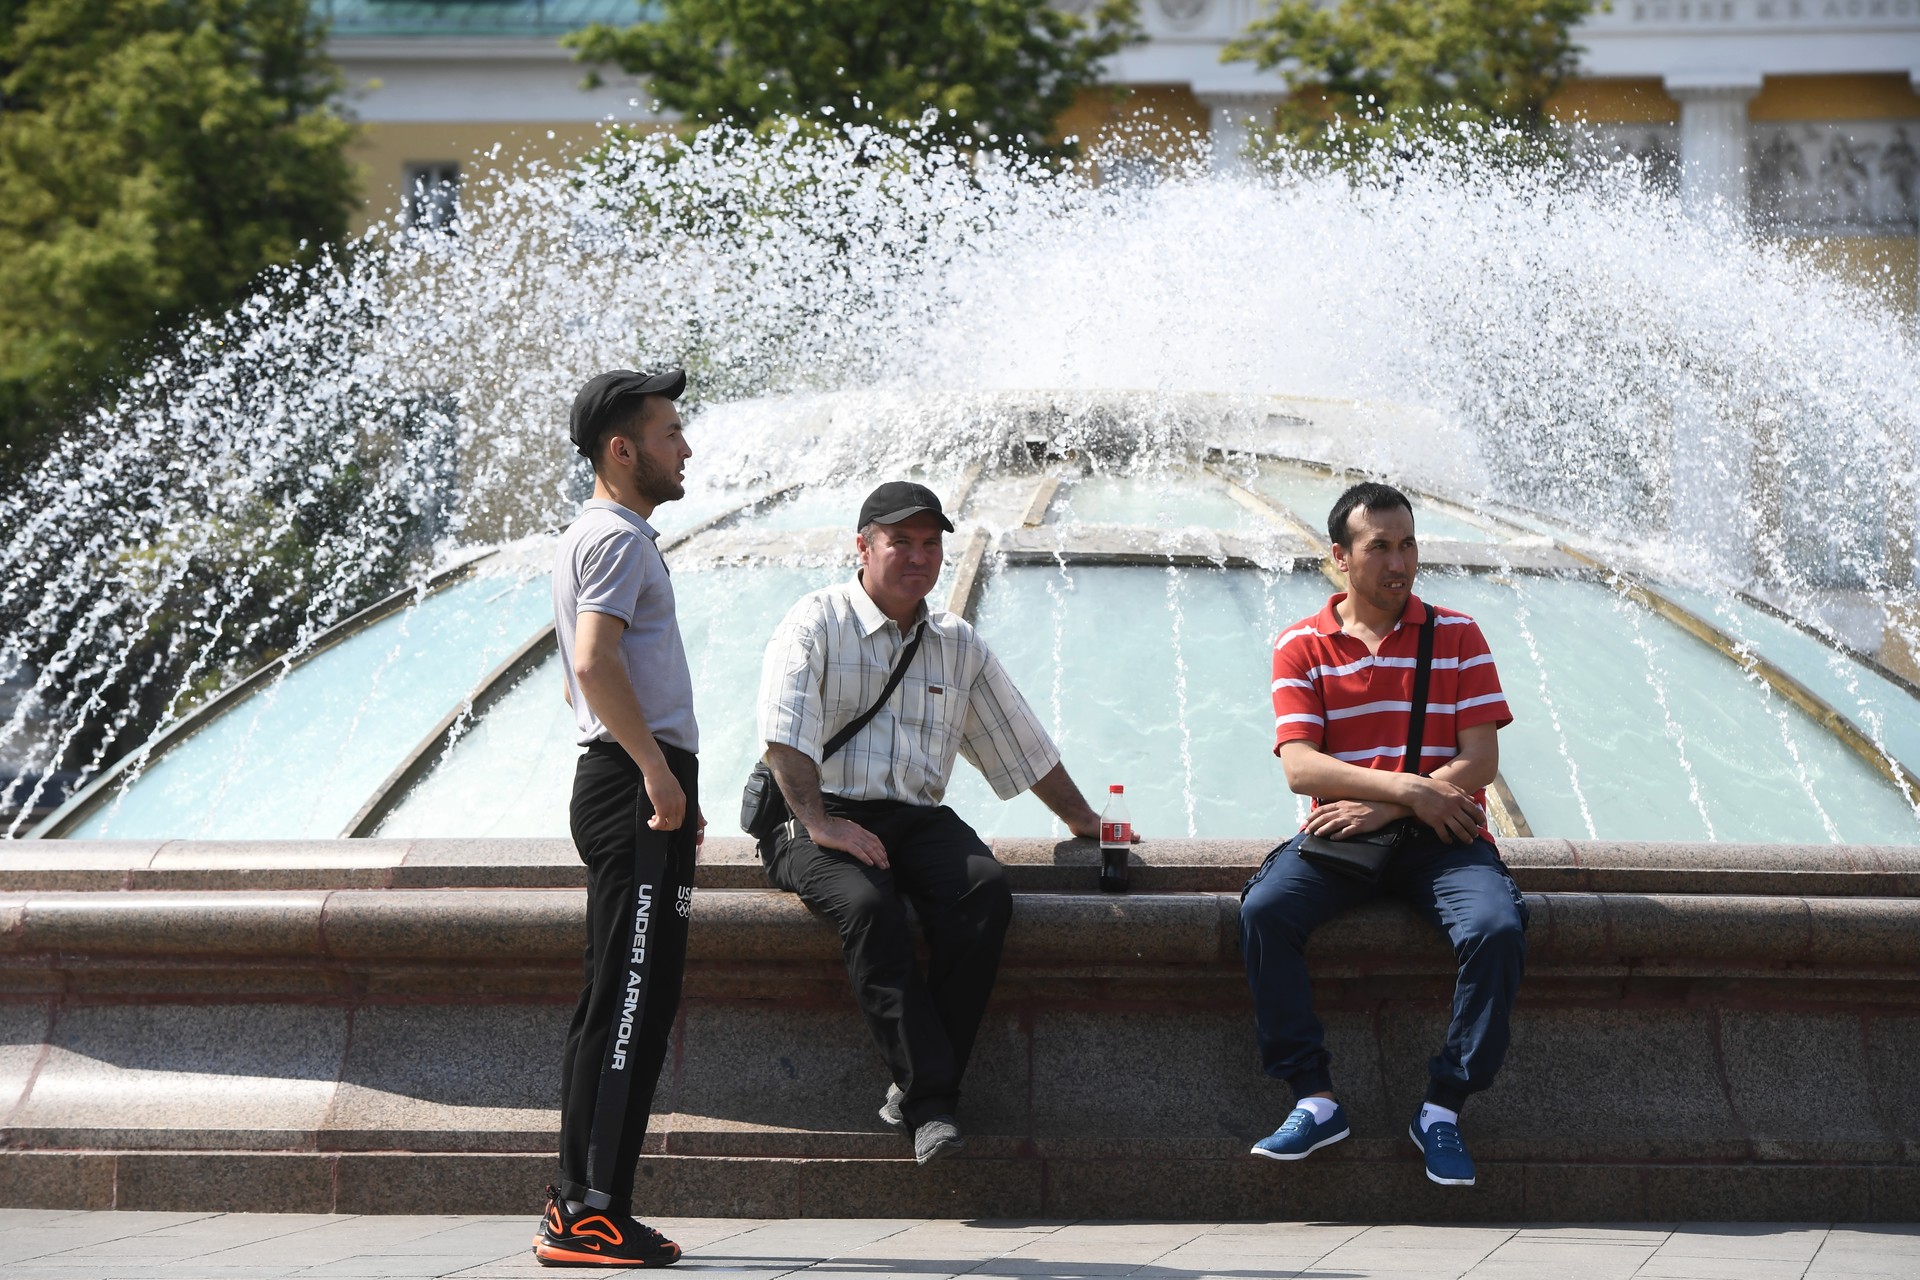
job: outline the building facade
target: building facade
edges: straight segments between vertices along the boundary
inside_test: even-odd
[[[1615,0],[1579,28],[1580,74],[1552,104],[1557,118],[1583,122],[1587,145],[1631,151],[1670,176],[1690,208],[1716,208],[1767,231],[1817,240],[1827,256],[1904,282],[1904,304],[1912,307],[1920,220],[1920,0]],[[458,184],[480,170],[516,159],[558,159],[589,147],[606,122],[661,126],[672,123],[649,104],[643,86],[609,68],[593,89],[558,37],[593,22],[627,23],[644,13],[637,0],[318,0],[332,24],[331,49],[350,82],[350,105],[367,127],[358,155],[367,175],[365,221],[396,214],[429,222],[449,216]],[[1138,0],[1146,41],[1113,58],[1110,80],[1132,91],[1119,103],[1091,94],[1062,122],[1066,131],[1092,135],[1145,108],[1175,131],[1205,131],[1216,165],[1235,164],[1252,126],[1269,117],[1284,88],[1276,75],[1219,59],[1223,48],[1261,13],[1268,0]]]

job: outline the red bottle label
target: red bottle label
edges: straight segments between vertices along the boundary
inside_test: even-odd
[[[1102,844],[1130,844],[1132,835],[1130,822],[1102,822],[1100,840]]]

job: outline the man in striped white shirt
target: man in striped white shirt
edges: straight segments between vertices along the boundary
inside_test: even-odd
[[[1426,1099],[1409,1128],[1433,1182],[1472,1186],[1476,1174],[1457,1127],[1467,1097],[1490,1086],[1508,1047],[1508,1019],[1524,967],[1527,908],[1493,845],[1486,823],[1484,790],[1498,771],[1497,731],[1512,720],[1487,643],[1469,616],[1425,603],[1411,593],[1419,559],[1413,513],[1406,496],[1384,484],[1360,484],[1346,490],[1329,515],[1329,542],[1350,589],[1278,636],[1272,665],[1277,747],[1290,789],[1315,800],[1302,832],[1273,852],[1242,894],[1242,944],[1264,1070],[1291,1085],[1297,1104],[1277,1131],[1254,1146],[1253,1154],[1279,1160],[1298,1160],[1350,1133],[1344,1110],[1334,1098],[1329,1055],[1312,1005],[1303,948],[1317,925],[1381,893],[1401,898],[1447,933],[1459,965],[1452,1019],[1443,1048],[1430,1061]],[[1300,856],[1310,836],[1344,841],[1391,824],[1410,824],[1378,884],[1345,877]],[[1421,632],[1432,615],[1430,675],[1417,765],[1406,769]]]
[[[960,1082],[995,980],[1012,904],[1007,875],[983,841],[942,801],[957,754],[976,766],[1003,800],[1030,788],[1078,837],[1098,838],[1099,820],[1067,773],[1056,747],[987,645],[964,619],[925,605],[943,564],[943,534],[954,531],[933,492],[917,484],[895,481],[876,488],[861,507],[855,542],[861,568],[855,580],[810,593],[792,607],[767,646],[758,701],[759,727],[769,765],[794,817],[760,847],[770,880],[831,920],[839,931],[854,992],[893,1077],[880,1117],[912,1138],[920,1164],[961,1145],[955,1114]],[[917,635],[918,642],[895,689],[844,747],[823,760],[825,743],[879,700],[896,665]],[[931,954],[926,975],[920,974],[901,898],[912,901]]]

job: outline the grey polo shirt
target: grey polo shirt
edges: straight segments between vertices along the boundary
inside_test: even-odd
[[[559,539],[553,576],[556,636],[578,730],[577,742],[614,741],[613,736],[592,712],[573,672],[578,613],[584,611],[608,614],[626,623],[620,646],[630,683],[656,740],[692,752],[699,750],[689,669],[678,624],[670,575],[656,544],[658,534],[642,516],[614,502],[596,499],[585,502],[580,515]]]

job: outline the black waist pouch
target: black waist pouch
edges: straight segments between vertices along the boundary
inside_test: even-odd
[[[1302,858],[1325,871],[1368,884],[1378,883],[1396,856],[1433,834],[1427,827],[1411,818],[1403,818],[1390,823],[1376,831],[1346,839],[1333,839],[1308,835],[1297,849]]]
[[[753,765],[743,791],[740,821],[741,828],[758,842],[768,842],[777,828],[789,820],[792,815],[768,765],[763,761]]]

